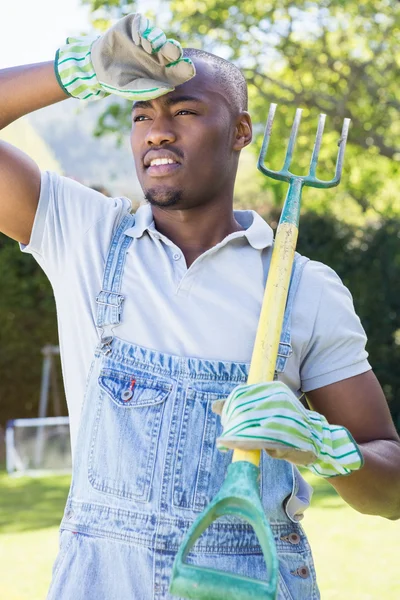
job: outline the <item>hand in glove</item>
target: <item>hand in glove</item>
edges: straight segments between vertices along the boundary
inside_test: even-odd
[[[286,385],[280,382],[274,382],[237,386],[225,401],[216,401],[213,406],[214,412],[221,415],[223,433],[217,440],[217,448],[222,451],[239,448],[245,450],[264,449],[273,457],[287,460],[298,465],[303,465],[316,474],[325,477],[348,474],[352,471],[360,469],[363,464],[363,457],[356,443],[349,432],[343,427],[329,424],[324,416],[314,411],[306,410],[301,403]]]
[[[139,14],[132,13],[121,19],[100,37],[68,38],[67,43],[57,51],[55,62],[55,70],[58,81],[65,92],[71,96],[84,100],[101,98],[111,94],[117,94],[129,100],[150,100],[170,92],[177,86],[192,78],[195,74],[194,63],[188,58],[184,58],[181,46],[177,41],[171,39],[167,40],[162,30],[151,26],[149,20]]]

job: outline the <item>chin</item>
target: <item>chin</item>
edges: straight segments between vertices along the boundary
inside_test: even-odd
[[[182,199],[182,190],[151,189],[145,190],[145,199],[153,206],[163,207],[174,206],[180,204]]]

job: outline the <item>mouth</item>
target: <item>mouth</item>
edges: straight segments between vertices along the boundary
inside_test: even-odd
[[[149,151],[144,157],[144,161],[145,173],[151,177],[163,177],[171,175],[182,165],[176,153],[166,148],[163,149],[154,149]]]
[[[152,164],[144,169],[147,174],[152,177],[160,177],[169,175],[173,173],[182,166],[181,164],[176,162],[170,162],[165,164]]]

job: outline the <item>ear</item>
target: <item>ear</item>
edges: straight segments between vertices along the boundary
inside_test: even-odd
[[[233,150],[237,151],[241,151],[245,147],[251,143],[252,139],[252,123],[250,115],[247,111],[242,111],[237,118],[236,124],[235,135]]]

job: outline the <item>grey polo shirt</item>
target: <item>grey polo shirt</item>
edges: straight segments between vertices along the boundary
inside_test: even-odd
[[[199,257],[188,269],[181,249],[156,230],[150,206],[144,205],[137,210],[135,225],[125,232],[133,238],[127,256],[121,292],[125,297],[121,324],[115,328],[115,335],[132,343],[173,355],[239,362],[250,362],[270,259],[273,234],[268,224],[254,211],[235,211],[235,219],[246,229],[231,234]],[[96,313],[96,297],[101,288],[106,255],[117,223],[132,208],[127,198],[109,198],[76,182],[46,171],[42,175],[41,194],[30,243],[21,250],[31,253],[44,270],[53,287],[57,308],[60,348],[65,386],[70,415],[72,444],[76,438],[87,376],[99,335],[95,325]],[[297,395],[370,370],[365,348],[366,336],[354,309],[351,295],[331,268],[311,260],[305,267],[294,304],[292,318],[292,354],[281,378]]]

